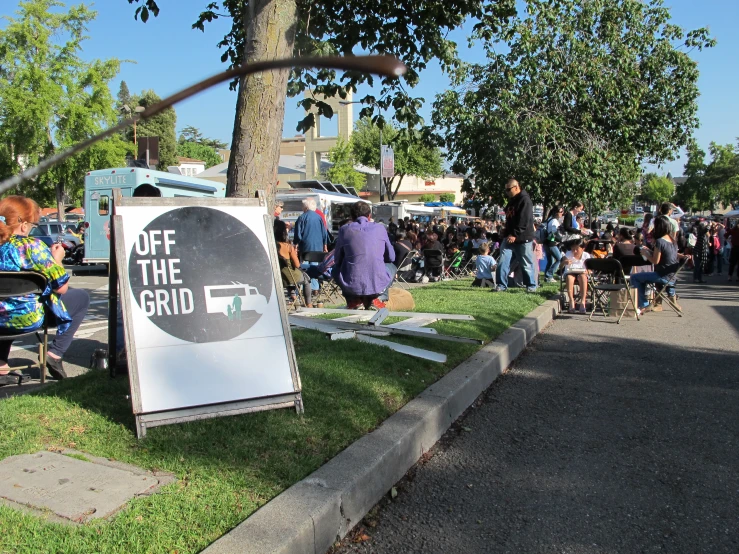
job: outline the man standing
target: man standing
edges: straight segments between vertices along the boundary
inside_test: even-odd
[[[509,273],[512,259],[517,259],[522,266],[523,280],[528,292],[537,292],[536,277],[534,263],[533,242],[535,233],[534,228],[533,205],[529,196],[521,187],[517,180],[511,179],[506,183],[505,191],[510,200],[505,208],[506,220],[501,236],[500,258],[497,271],[497,280],[498,284],[495,291],[507,291]]]
[[[302,201],[303,209],[303,214],[295,221],[294,239],[301,261],[307,252],[327,252],[327,241],[328,237],[326,227],[321,216],[316,213],[316,203],[314,199],[307,198]]]

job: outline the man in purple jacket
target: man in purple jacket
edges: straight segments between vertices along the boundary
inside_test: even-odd
[[[368,203],[359,201],[351,206],[352,222],[340,228],[334,252],[335,264],[333,270],[333,277],[341,288],[347,302],[347,309],[358,309],[361,305],[366,309],[380,309],[386,306],[379,298],[388,288],[394,277],[388,269],[385,262],[394,262],[395,258],[394,249],[389,239],[385,227],[370,220],[371,208]]]

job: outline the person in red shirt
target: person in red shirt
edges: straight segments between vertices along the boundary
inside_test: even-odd
[[[726,238],[730,240],[731,246],[729,261],[728,281],[732,281],[732,277],[735,269],[739,263],[739,222],[726,233]],[[738,273],[738,281],[739,279],[739,271]]]

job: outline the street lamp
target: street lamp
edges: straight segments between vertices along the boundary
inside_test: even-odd
[[[137,129],[136,127],[137,119],[134,119],[133,123],[134,135],[134,145],[137,145]],[[123,104],[121,111],[122,111],[129,115],[131,114],[131,108],[127,104]],[[133,111],[140,114],[140,113],[144,112],[146,108],[143,106],[136,106]]]

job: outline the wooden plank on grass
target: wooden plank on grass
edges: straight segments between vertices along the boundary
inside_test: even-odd
[[[386,326],[388,327],[402,329],[410,329],[425,332],[431,334],[436,334],[438,333],[436,329],[424,327],[439,320],[438,318],[418,317],[414,317]]]
[[[369,325],[377,326],[381,324],[389,315],[389,310],[386,308],[382,308],[373,315],[369,321]]]
[[[358,333],[356,337],[358,341],[385,347],[406,355],[440,363],[444,363],[447,359],[446,355],[428,350],[395,343]]]
[[[297,326],[324,331],[324,328],[331,327],[335,329],[352,330],[356,331],[379,330],[388,331],[395,335],[429,338],[433,335],[433,339],[454,342],[459,342],[471,344],[484,344],[483,340],[449,335],[439,334],[431,335],[427,332],[416,330],[392,328],[388,326],[375,326],[371,327],[361,324],[345,322],[336,322],[333,320],[321,320],[320,322],[298,316],[290,315],[290,322]]]
[[[474,316],[463,314],[448,314],[434,313],[412,312],[396,312],[392,311],[387,314],[391,317],[434,317],[438,319],[452,320],[474,321]],[[327,308],[312,308],[298,307],[297,313],[301,315],[318,314],[334,314],[355,315],[362,315],[368,313],[363,310],[331,309]]]

